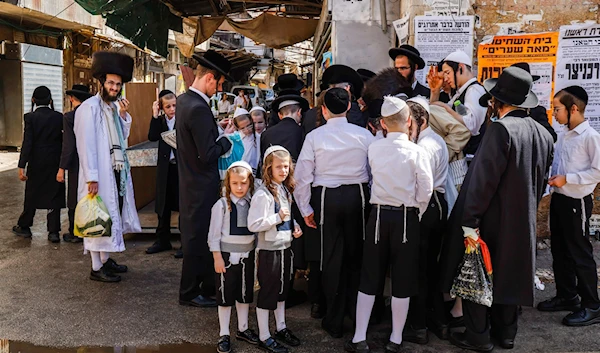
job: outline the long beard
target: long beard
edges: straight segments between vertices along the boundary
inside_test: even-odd
[[[113,102],[117,100],[118,99],[118,95],[114,96],[111,96],[109,91],[103,86],[101,92],[101,96],[104,101],[109,102]]]
[[[414,71],[411,67],[410,73],[407,78],[407,81],[412,84],[415,77],[415,69]]]

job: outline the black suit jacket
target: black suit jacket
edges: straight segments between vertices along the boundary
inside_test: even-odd
[[[303,130],[301,126],[297,124],[295,120],[291,118],[285,118],[274,126],[269,128],[262,133],[260,141],[261,153],[261,163],[265,152],[270,146],[279,145],[287,149],[291,155],[294,162],[296,161],[301,150],[304,139]]]
[[[182,235],[183,248],[190,256],[208,256],[207,236],[210,219],[211,208],[220,196],[220,181],[218,169],[218,158],[231,148],[231,144],[225,137],[216,142],[219,135],[216,123],[210,107],[203,97],[191,90],[177,97],[177,161],[179,177],[180,197],[180,228]]]
[[[148,141],[158,141],[158,155],[157,168],[156,189],[155,212],[162,216],[167,197],[178,197],[178,195],[167,195],[167,183],[175,183],[176,181],[172,180],[168,180],[170,163],[170,158],[171,152],[177,152],[163,140],[161,136],[163,132],[169,131],[165,115],[161,115],[160,117],[151,119],[148,135]],[[175,159],[177,159],[176,153],[174,153]],[[177,204],[178,202],[173,203]]]
[[[545,108],[541,106],[538,106],[530,110],[530,117],[542,126],[550,133],[555,143],[557,140],[557,135],[553,127],[549,124],[547,112]]]
[[[25,202],[26,208],[49,209],[65,208],[65,185],[56,181],[56,175],[59,168],[62,146],[63,115],[47,107],[42,107],[24,115],[24,136],[18,164],[19,169],[27,167],[27,179],[25,194]]]
[[[78,185],[79,160],[76,145],[76,138],[73,130],[74,126],[75,113],[79,106],[78,105],[75,109],[64,114],[63,119],[63,138],[62,149],[59,167],[68,171],[68,188],[67,205],[70,209],[74,209],[78,201],[77,189]]]
[[[415,88],[413,90],[413,96],[423,96],[427,98],[430,98],[431,92],[430,94],[430,89],[423,85],[419,82],[417,81]]]

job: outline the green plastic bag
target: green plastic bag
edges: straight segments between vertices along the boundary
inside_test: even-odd
[[[97,237],[111,237],[111,232],[112,222],[107,208],[99,195],[93,196],[89,194],[78,202],[75,210],[74,223],[74,228],[73,232],[75,236],[84,238]]]

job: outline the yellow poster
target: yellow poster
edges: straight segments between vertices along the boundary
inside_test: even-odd
[[[551,108],[554,85],[553,81],[559,37],[559,32],[546,32],[544,33],[508,35],[504,36],[495,36],[480,43],[478,50],[478,78],[481,83],[490,78],[497,78],[505,68],[521,61],[529,64],[532,75],[540,77],[534,82],[533,89],[539,100],[539,105],[546,108],[551,122],[552,112]]]

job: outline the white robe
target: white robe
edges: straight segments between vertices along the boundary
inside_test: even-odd
[[[125,245],[123,239],[123,234],[141,232],[141,228],[135,204],[133,186],[130,171],[127,177],[127,190],[123,202],[122,218],[119,211],[118,192],[111,159],[108,133],[102,116],[101,99],[99,94],[84,101],[77,110],[75,117],[74,130],[80,163],[80,168],[78,184],[78,201],[88,194],[87,182],[98,181],[98,193],[108,209],[112,222],[112,237],[84,238],[84,251],[121,252],[125,250]],[[124,139],[128,139],[132,120],[131,116],[127,114],[126,119],[121,119],[121,123]]]

